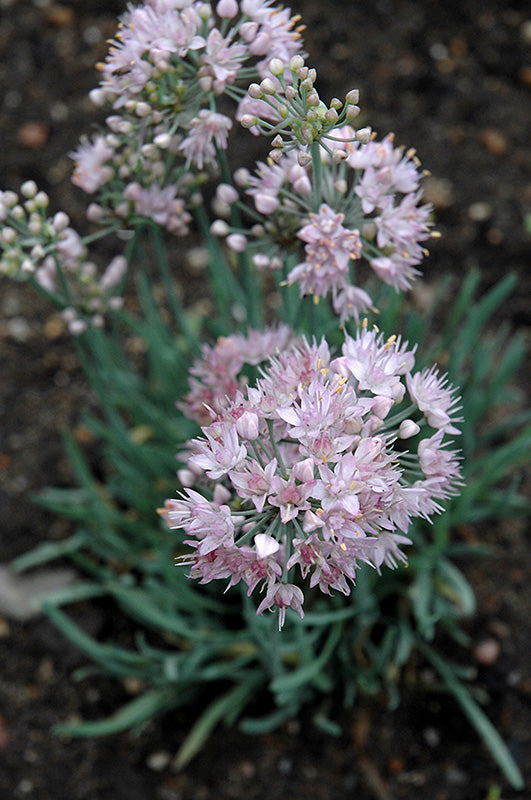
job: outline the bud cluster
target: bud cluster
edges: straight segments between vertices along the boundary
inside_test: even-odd
[[[122,300],[114,291],[121,282],[127,266],[124,256],[115,257],[101,276],[96,265],[87,259],[87,251],[79,235],[70,226],[70,220],[64,212],[58,212],[51,218],[46,216],[49,203],[49,197],[39,189],[33,181],[28,181],[21,186],[22,201],[15,192],[0,192],[0,274],[19,280],[34,280],[40,287],[53,296],[55,302],[63,311],[64,318],[71,332],[75,334],[83,333],[89,323],[99,328],[103,323],[103,313],[121,308]]]
[[[259,83],[253,83],[248,87],[247,100],[239,107],[246,110],[240,117],[241,124],[255,133],[273,136],[270,158],[278,164],[283,155],[296,147],[300,164],[306,165],[310,158],[304,149],[313,142],[319,142],[328,152],[332,152],[327,141],[329,135],[337,128],[347,124],[359,114],[359,90],[348,91],[344,102],[334,97],[328,107],[321,99],[315,87],[316,70],[305,65],[303,57],[299,53],[291,58],[288,65],[276,57],[269,62],[270,74]],[[351,132],[355,141],[367,141],[370,136],[369,128]]]

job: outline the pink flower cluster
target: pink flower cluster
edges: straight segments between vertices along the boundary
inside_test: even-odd
[[[414,372],[414,353],[394,335],[388,339],[363,327],[355,338],[346,336],[340,357],[332,358],[326,341],[309,343],[300,338],[284,351],[272,357],[253,386],[236,385],[209,410],[211,423],[203,427],[201,436],[189,442],[185,487],[179,499],[169,499],[160,513],[171,528],[183,529],[191,553],[179,559],[190,566],[190,576],[204,583],[217,579],[227,579],[229,587],[243,580],[250,595],[258,585],[264,594],[256,613],[277,607],[281,628],[289,606],[302,617],[304,597],[301,580],[329,595],[332,589],[348,595],[360,561],[379,569],[383,563],[391,567],[406,559],[400,547],[411,542],[407,535],[411,518],[428,518],[442,509],[440,503],[455,494],[460,481],[458,453],[448,448],[447,433],[457,433],[457,400],[455,392],[435,369]],[[205,352],[203,381],[206,385],[206,371],[216,349]]]
[[[235,398],[238,392],[245,390],[246,378],[242,371],[244,365],[256,366],[269,359],[271,354],[285,349],[293,337],[291,329],[285,325],[281,325],[276,328],[269,328],[264,331],[252,330],[244,337],[241,333],[219,338],[214,346],[203,344],[201,348],[202,357],[193,364],[190,370],[189,384],[190,390],[178,407],[189,418],[203,425],[210,421],[212,410],[216,411],[231,399]]]
[[[356,319],[372,305],[371,297],[357,285],[356,265],[365,262],[381,280],[399,290],[406,290],[419,272],[417,268],[426,253],[424,243],[430,236],[430,205],[422,203],[421,172],[414,155],[394,146],[392,135],[378,142],[374,139],[364,144],[354,140],[354,130],[345,126],[334,132],[335,157],[334,161],[323,151],[322,203],[316,211],[313,187],[314,174],[308,165],[302,166],[293,151],[268,164],[259,163],[256,175],[240,171],[239,180],[253,200],[256,211],[265,216],[259,239],[252,243],[256,268],[278,268],[289,251],[283,231],[292,230],[305,244],[305,258],[288,273],[288,281],[298,284],[301,296],[311,294],[319,297],[331,294],[335,311],[343,321],[349,318]]]
[[[272,5],[271,0],[221,0],[214,6],[192,0],[149,0],[144,5],[130,8],[122,18],[120,28],[100,69],[102,74],[101,85],[90,94],[96,104],[112,106],[113,112],[106,120],[107,128],[91,140],[83,139],[71,155],[75,163],[73,182],[89,194],[100,193],[98,201],[91,204],[89,216],[92,221],[105,222],[111,220],[134,226],[142,218],[150,219],[178,236],[187,233],[190,218],[186,206],[197,201],[196,190],[203,180],[193,172],[217,169],[217,151],[226,149],[232,119],[216,110],[216,97],[224,92],[238,103],[244,95],[249,79],[265,73],[270,59],[277,55],[288,58],[300,50],[300,34],[289,11]]]

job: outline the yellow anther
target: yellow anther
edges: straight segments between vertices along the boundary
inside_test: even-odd
[[[346,545],[342,542],[340,545],[340,549],[342,549],[344,551],[348,550],[347,549]]]

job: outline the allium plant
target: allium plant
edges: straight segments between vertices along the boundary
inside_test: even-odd
[[[431,662],[481,733],[513,786],[522,785],[517,766],[450,664],[431,642],[439,626],[462,642],[459,620],[475,606],[470,588],[451,560],[451,527],[527,509],[516,491],[509,499],[495,488],[528,455],[531,433],[522,414],[491,431],[487,418],[523,357],[520,341],[482,335],[511,286],[509,279],[475,305],[476,277],[466,279],[435,341],[427,321],[411,310],[403,294],[417,276],[432,229],[431,208],[422,201],[421,169],[413,151],[396,146],[392,134],[380,139],[367,127],[351,127],[360,112],[357,89],[327,103],[316,92],[316,69],[306,66],[298,17],[269,0],[153,0],[126,11],[101,69],[101,84],[90,95],[108,113],[103,128],[72,149],[74,183],[89,196],[87,236],[74,231],[65,212],[48,213],[49,199],[32,181],[0,194],[0,275],[31,282],[62,313],[102,411],[87,422],[101,442],[105,491],[71,437],[66,442],[81,489],[44,492],[43,503],[80,524],[71,538],[20,557],[19,569],[67,554],[88,577],[47,601],[47,613],[105,674],[138,679],[147,691],[108,721],[65,728],[74,736],[117,731],[196,698],[207,681],[223,692],[197,721],[177,758],[181,765],[191,758],[218,719],[233,722],[259,693],[268,693],[276,709],[262,719],[245,721],[245,730],[267,730],[322,694],[341,692],[350,704],[358,691],[386,690],[393,700],[400,670],[415,647]],[[59,609],[62,604],[101,595],[109,596],[139,629],[128,649],[91,639]],[[207,254],[205,274],[193,285],[215,312],[198,313],[183,302],[183,243],[189,232],[200,234]],[[270,140],[258,166],[232,162],[247,131]],[[101,268],[97,241],[111,235],[121,251]],[[432,363],[434,352],[445,356],[445,373]],[[518,438],[501,444],[518,425]]]

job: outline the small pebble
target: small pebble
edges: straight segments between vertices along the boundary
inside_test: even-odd
[[[7,327],[9,336],[16,341],[22,343],[26,342],[32,336],[32,329],[24,317],[13,317],[7,321]]]
[[[435,728],[431,727],[427,727],[423,732],[423,736],[428,746],[433,748],[439,746],[441,739],[439,732]]]
[[[488,203],[483,201],[478,201],[470,205],[467,212],[470,219],[475,222],[482,222],[488,220],[492,216],[493,212],[492,206]]]
[[[40,122],[27,122],[20,127],[17,133],[17,143],[21,146],[35,150],[41,149],[46,144],[49,135],[49,131],[47,126]]]
[[[166,751],[159,751],[151,754],[147,757],[146,762],[147,766],[152,770],[158,772],[163,770],[167,767],[170,762],[171,758],[170,754]]]
[[[492,155],[501,156],[506,155],[509,149],[509,143],[507,138],[504,133],[496,129],[485,129],[480,135],[480,140],[483,145]]]

